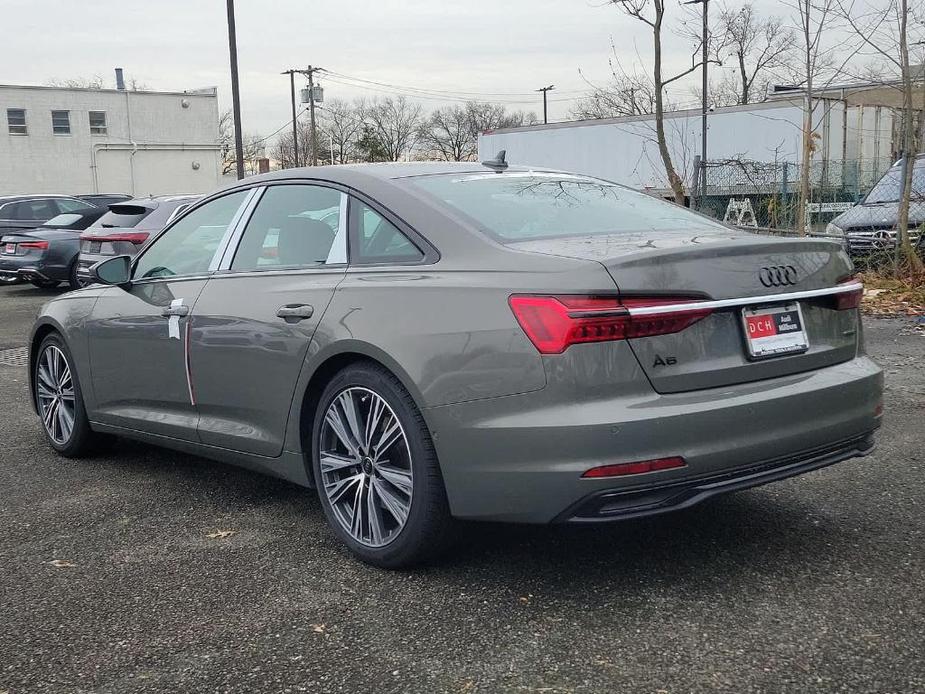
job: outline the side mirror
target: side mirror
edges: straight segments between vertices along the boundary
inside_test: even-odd
[[[93,280],[98,283],[106,285],[124,285],[131,281],[131,256],[125,255],[120,255],[97,263],[89,268],[89,272]]]

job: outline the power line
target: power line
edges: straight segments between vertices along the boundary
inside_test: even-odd
[[[440,94],[432,94],[421,92],[414,92],[388,87],[380,87],[363,84],[356,84],[342,79],[326,76],[327,80],[336,84],[387,94],[395,94],[412,97],[418,99],[446,102],[458,102],[463,103],[478,100],[471,96],[452,96]],[[519,105],[534,104],[536,99],[486,99],[492,103],[511,105]],[[580,97],[550,99],[549,102],[570,102]]]
[[[349,75],[335,71],[325,70],[326,74],[348,80],[370,84],[395,90],[410,92],[417,92],[437,96],[449,96],[464,97],[471,99],[477,97],[531,97],[535,92],[491,92],[471,91],[459,89],[445,89],[409,86],[380,81]],[[586,89],[574,89],[572,90],[558,90],[562,93],[586,93]]]

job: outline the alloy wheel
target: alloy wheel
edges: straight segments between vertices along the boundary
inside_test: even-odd
[[[410,450],[404,429],[394,411],[380,395],[366,388],[350,387],[337,394],[327,409],[320,431],[319,452],[321,483],[334,515],[341,527],[356,541],[368,547],[381,547],[393,540],[402,530],[410,513],[413,489],[413,476]]]
[[[38,402],[43,424],[48,435],[56,444],[65,445],[70,439],[74,429],[76,412],[74,384],[67,360],[60,348],[52,344],[46,347],[39,357],[36,373],[36,385]]]

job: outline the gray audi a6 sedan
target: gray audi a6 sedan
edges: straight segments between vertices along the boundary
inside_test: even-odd
[[[387,164],[291,169],[246,179],[191,206],[131,258],[119,255],[93,266],[95,284],[46,303],[31,334],[32,397],[50,445],[65,456],[83,456],[102,435],[125,436],[244,466],[316,488],[331,529],[358,557],[377,566],[398,567],[432,556],[449,538],[453,518],[542,523],[591,523],[648,515],[685,507],[719,493],[760,485],[868,453],[881,418],[882,372],[864,353],[858,305],[862,289],[841,246],[825,240],[768,238],[737,231],[689,211],[606,181],[559,172],[508,167],[500,159],[481,164]]]

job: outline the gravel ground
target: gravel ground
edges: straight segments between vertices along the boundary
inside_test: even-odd
[[[25,368],[0,365],[0,443],[0,694],[27,692],[801,692],[925,692],[925,533],[922,431],[925,412],[925,337],[904,320],[867,320],[868,349],[887,370],[886,420],[876,454],[763,488],[735,494],[677,514],[590,529],[540,528],[476,525],[463,528],[457,550],[442,564],[408,573],[382,572],[354,562],[327,532],[317,498],[300,488],[255,474],[134,443],[119,443],[105,456],[78,462],[57,458],[43,442],[38,422],[28,406]],[[0,350],[24,345],[31,318],[48,293],[20,286],[0,288]]]

